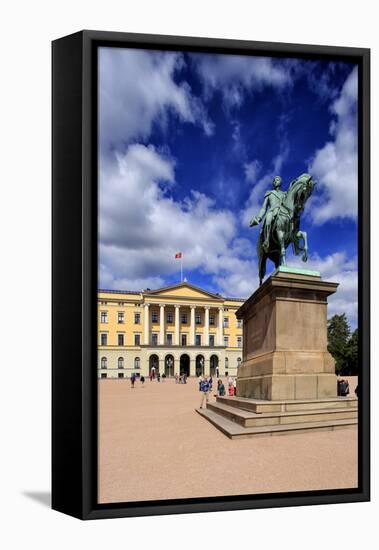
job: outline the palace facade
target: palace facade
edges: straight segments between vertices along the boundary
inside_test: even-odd
[[[244,300],[228,298],[210,293],[187,282],[183,282],[175,285],[154,290],[147,289],[141,292],[105,290],[98,291],[98,378],[128,378],[134,372],[148,377],[154,367],[155,372],[171,377],[177,373],[198,376],[202,373],[215,376],[228,375],[235,376],[242,359],[242,326],[234,314]]]

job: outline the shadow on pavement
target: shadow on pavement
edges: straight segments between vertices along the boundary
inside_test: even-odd
[[[22,494],[27,497],[44,506],[50,507],[51,505],[51,493],[47,491],[24,491]]]

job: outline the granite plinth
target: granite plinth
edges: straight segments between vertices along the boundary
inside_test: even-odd
[[[327,297],[334,293],[338,287],[337,283],[323,281],[317,272],[294,271],[278,269],[239,309],[236,314],[238,318],[243,320],[244,332],[243,361],[238,373],[237,382],[237,394],[242,397],[266,400],[274,400],[319,399],[337,396],[337,383],[333,358],[327,350]]]

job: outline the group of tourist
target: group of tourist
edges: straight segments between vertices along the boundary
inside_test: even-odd
[[[157,374],[156,371],[155,367],[152,367],[150,371],[149,377],[151,382],[154,380],[155,380],[158,382],[165,382],[166,376],[166,374],[164,373],[160,374],[158,370]]]
[[[202,394],[201,397],[200,408],[203,408],[204,402],[207,404],[209,401],[209,395],[212,390],[213,381],[212,376],[201,375],[199,378],[199,390]],[[236,391],[237,383],[235,378],[229,377],[228,380],[228,392],[229,396],[236,396]],[[222,379],[218,379],[217,384],[217,395],[222,397],[226,395],[225,386]]]
[[[177,372],[175,375],[175,383],[178,384],[186,384],[187,382],[187,375],[186,373],[182,373],[180,376]]]
[[[349,382],[347,379],[339,379],[337,383],[337,395],[340,396],[345,397],[349,396],[350,393]],[[354,392],[357,398],[358,396],[358,385],[357,385],[354,391]]]
[[[135,387],[135,383],[137,379],[137,377],[136,373],[132,373],[130,380],[131,382],[131,387],[133,388]],[[144,386],[145,378],[143,375],[139,377],[140,382],[142,387]]]
[[[349,395],[350,391],[349,387],[349,383],[348,380],[342,379],[337,381],[337,395],[345,397]]]

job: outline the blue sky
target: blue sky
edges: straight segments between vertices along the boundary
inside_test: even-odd
[[[357,69],[353,64],[325,61],[139,50],[133,49],[101,48],[99,57],[99,288],[138,290],[168,285],[180,281],[180,262],[173,257],[180,250],[184,256],[184,274],[190,283],[229,296],[248,297],[258,285],[255,246],[259,228],[248,228],[249,219],[259,211],[265,191],[270,188],[273,176],[281,175],[284,191],[292,179],[306,171],[311,173],[318,182],[314,194],[308,202],[301,227],[308,232],[310,258],[306,267],[319,270],[323,278],[340,282],[339,290],[331,300],[329,314],[346,312],[353,326],[357,322]],[[299,265],[301,261],[288,250],[288,265]]]

